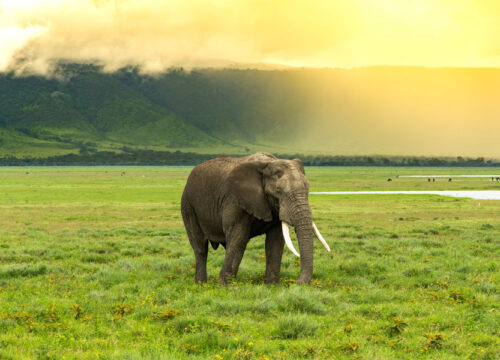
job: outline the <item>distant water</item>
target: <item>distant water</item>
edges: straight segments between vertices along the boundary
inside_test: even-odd
[[[397,177],[402,178],[495,178],[500,177],[500,175],[400,175]]]
[[[480,200],[500,200],[500,191],[492,190],[456,190],[454,191],[341,191],[319,192],[312,192],[309,194],[330,195],[356,195],[375,194],[390,195],[394,194],[417,195],[437,195],[453,197],[460,198],[468,198]]]

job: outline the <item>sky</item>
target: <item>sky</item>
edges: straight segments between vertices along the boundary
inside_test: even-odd
[[[266,63],[305,67],[341,67],[346,68],[374,65],[412,65],[432,67],[500,67],[500,1],[496,0],[301,0],[37,0],[0,0],[0,70],[44,74],[50,73],[55,63],[60,60],[101,64],[109,72],[128,65],[138,66],[145,73],[156,73],[172,66],[216,66],[230,62],[248,64]]]

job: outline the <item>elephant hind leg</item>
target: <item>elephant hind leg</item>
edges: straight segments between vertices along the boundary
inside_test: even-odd
[[[207,282],[207,272],[206,267],[208,251],[208,241],[205,237],[203,232],[200,227],[195,213],[189,204],[182,204],[182,215],[189,240],[194,252],[196,263],[195,282]]]

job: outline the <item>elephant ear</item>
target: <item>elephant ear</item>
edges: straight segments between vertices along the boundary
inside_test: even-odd
[[[302,173],[305,175],[305,170],[303,164],[301,160],[297,158],[296,158],[291,161],[293,161],[297,164]]]
[[[266,198],[263,187],[262,172],[269,162],[255,161],[241,163],[233,169],[229,175],[227,184],[228,188],[227,190],[229,194],[233,196],[241,207],[250,214],[265,221],[272,221],[272,213]]]

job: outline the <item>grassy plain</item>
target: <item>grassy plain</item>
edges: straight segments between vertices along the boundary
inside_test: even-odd
[[[499,304],[500,202],[430,196],[382,195],[309,196],[315,220],[333,250],[329,255],[316,243],[314,280],[309,286],[295,286],[301,264],[289,251],[284,251],[281,286],[265,286],[262,281],[265,264],[263,238],[253,239],[249,244],[237,279],[228,287],[218,285],[218,274],[224,258],[224,248],[209,252],[208,284],[194,285],[194,258],[180,218],[180,196],[190,168],[160,167],[42,167],[36,168],[0,168],[0,359],[304,359],[495,359],[499,358]],[[497,174],[500,169],[454,169],[340,167],[307,169],[312,191],[331,190],[403,190],[500,189],[500,183],[482,179],[438,179],[433,184],[424,179],[394,178],[398,174]]]

